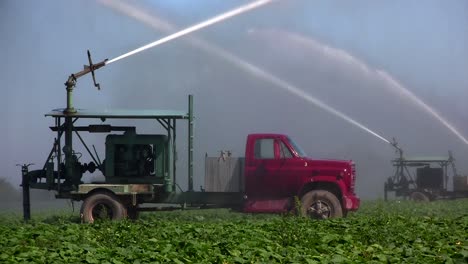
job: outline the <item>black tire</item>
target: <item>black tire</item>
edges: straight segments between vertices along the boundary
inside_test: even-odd
[[[301,215],[307,217],[315,219],[339,218],[343,217],[343,212],[340,201],[338,199],[334,194],[328,191],[324,190],[314,190],[305,194],[301,199]]]
[[[88,223],[92,223],[98,219],[118,220],[123,219],[127,217],[127,210],[115,195],[110,194],[106,193],[95,193],[86,198],[83,203],[81,207],[80,214],[83,222]]]
[[[409,198],[410,198],[411,201],[420,202],[429,202],[430,200],[429,196],[427,195],[423,192],[416,191],[411,193]]]

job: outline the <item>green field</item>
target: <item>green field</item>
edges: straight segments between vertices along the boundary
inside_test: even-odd
[[[0,218],[0,263],[159,263],[292,263],[468,263],[468,200],[461,200],[433,202],[429,203],[393,202],[386,203],[381,201],[363,202],[361,209],[347,218],[322,221],[313,221],[289,215],[254,215],[230,212],[226,210],[192,210],[168,212],[143,213],[139,221],[101,222],[93,224],[79,224],[78,213],[62,212],[51,212],[33,215],[34,220],[26,224],[22,222],[19,214],[3,214]]]

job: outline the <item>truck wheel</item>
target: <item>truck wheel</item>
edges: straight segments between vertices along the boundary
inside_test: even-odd
[[[429,202],[430,200],[430,198],[423,192],[415,191],[410,194],[410,199],[411,201],[420,202]]]
[[[328,191],[322,190],[315,190],[307,193],[302,197],[301,202],[301,212],[302,216],[311,217],[309,218],[317,219],[338,218],[343,217],[343,213],[342,208],[340,202],[336,196],[332,193]]]
[[[89,223],[93,223],[95,220],[100,219],[119,220],[127,217],[127,210],[119,200],[114,195],[105,193],[97,193],[93,194],[85,199],[81,207],[80,213],[83,222]]]

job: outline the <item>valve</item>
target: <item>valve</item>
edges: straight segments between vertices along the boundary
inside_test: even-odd
[[[399,147],[397,142],[395,138],[393,138],[393,140],[390,144],[395,148],[397,153],[398,153],[401,159],[403,156],[403,150]]]
[[[34,165],[35,165],[34,163],[31,163],[27,164],[17,164],[15,165],[21,167],[22,174],[23,176],[27,175],[29,166]]]
[[[105,61],[106,63],[107,59],[103,61],[96,64],[93,64],[92,62],[91,55],[89,50],[87,50],[88,59],[89,63],[89,66],[85,65],[84,67],[85,71],[87,69],[89,69],[92,75],[93,81],[94,84],[97,89],[100,90],[100,84],[96,82],[95,75],[95,70],[101,67],[105,66]]]
[[[78,78],[89,73],[93,74],[92,75],[94,85],[100,90],[100,85],[96,81],[95,74],[95,70],[96,70],[106,65],[107,60],[109,59],[106,59],[98,63],[94,64],[93,65],[90,52],[88,49],[87,53],[88,57],[89,65],[84,65],[84,69],[81,71],[70,75],[65,83],[67,94],[67,106],[64,112],[72,114],[76,112],[76,111],[73,106],[72,101],[72,92]]]

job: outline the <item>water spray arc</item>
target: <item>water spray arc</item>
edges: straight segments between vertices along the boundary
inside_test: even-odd
[[[245,61],[243,61],[236,57],[231,57],[230,59],[245,70],[258,77],[295,95],[334,115],[355,126],[374,136],[387,143],[391,142],[365,126],[357,121],[336,109],[323,102],[315,97],[307,93],[301,89],[285,81],[262,69],[256,66]]]
[[[241,14],[259,7],[269,3],[274,0],[258,0],[251,3],[242,6],[235,9],[209,19],[202,22],[194,25],[170,35],[141,47],[117,57],[110,60],[106,62],[106,65],[117,61],[124,58],[135,54],[145,50],[162,44],[175,39],[199,30],[222,21],[227,19]]]
[[[197,47],[217,56],[223,59],[231,64],[253,76],[257,77],[297,96],[334,115],[359,128],[385,142],[390,144],[390,141],[343,113],[328,105],[297,87],[250,63],[219,47],[198,38],[192,38],[189,39],[190,43]],[[176,30],[174,26],[167,22],[157,18],[140,9],[121,1],[99,0],[99,2],[125,15],[133,18],[157,30],[168,31]]]
[[[264,33],[271,33],[277,35],[281,35],[281,39],[298,42],[307,45],[307,47],[315,49],[329,58],[348,64],[355,68],[360,69],[364,74],[378,78],[389,86],[392,92],[397,93],[398,96],[409,100],[414,104],[430,115],[438,121],[464,143],[468,145],[468,140],[449,122],[444,118],[433,108],[427,104],[421,99],[400,83],[386,71],[375,69],[371,67],[359,59],[353,56],[344,50],[325,45],[312,38],[294,33],[275,30],[269,30]]]
[[[457,137],[466,144],[468,145],[468,140],[451,124],[438,113],[438,112],[423,101],[413,93],[407,89],[398,82],[387,73],[377,69],[377,73],[385,80],[392,84],[392,86],[401,96],[409,99],[418,106],[420,107],[432,116],[453,133]]]

